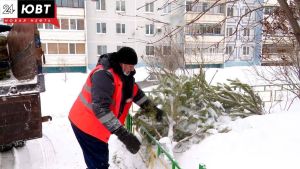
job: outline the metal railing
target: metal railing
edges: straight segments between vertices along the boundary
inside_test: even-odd
[[[158,157],[162,154],[163,154],[170,160],[172,165],[172,169],[181,169],[181,168],[178,163],[162,146],[150,133],[145,127],[141,126],[140,128],[143,133],[147,135],[148,139],[149,137],[151,141],[154,142],[157,147],[157,157]],[[129,114],[126,119],[126,128],[130,131],[132,132],[133,130],[132,118]],[[206,166],[202,164],[199,164],[199,169],[206,169]]]

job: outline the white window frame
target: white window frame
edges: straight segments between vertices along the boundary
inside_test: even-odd
[[[107,53],[107,45],[97,45],[97,53],[99,56],[104,54]],[[103,52],[101,53],[99,53],[99,49]],[[102,49],[100,49],[100,48],[101,48]]]
[[[117,0],[116,3],[116,12],[125,12],[126,10],[126,5],[124,0]]]
[[[154,2],[146,2],[145,5],[145,12],[149,13],[153,13],[154,11]]]
[[[234,7],[227,7],[226,16],[234,16]],[[231,11],[232,9],[232,13]],[[229,12],[230,12],[230,13],[229,14]]]
[[[232,36],[233,32],[233,27],[227,27],[226,30],[226,34],[227,38],[228,36]]]
[[[76,54],[76,44],[74,43],[68,43],[68,50],[69,54]],[[74,53],[71,53],[71,45],[74,45]]]
[[[248,28],[244,28],[243,31],[243,36],[250,36],[250,29]]]
[[[212,46],[214,47],[209,47],[209,51],[208,49],[209,54],[215,54],[217,50],[216,51],[216,47]]]
[[[42,23],[38,23],[37,26],[38,29],[44,29],[44,24]]]
[[[96,10],[101,11],[107,10],[106,9],[106,0],[96,0]]]
[[[77,30],[77,19],[69,19],[69,30]],[[75,29],[72,29],[71,26],[71,20],[74,20],[75,22]]]
[[[234,50],[232,45],[227,45],[225,51],[226,56],[227,55],[231,55],[232,54]]]
[[[116,33],[119,34],[125,34],[126,32],[126,28],[125,24],[117,23],[116,24]],[[120,32],[118,32],[118,25],[120,28]]]
[[[248,18],[251,17],[251,12],[250,12],[250,9],[247,7],[244,8],[244,18],[247,17]],[[246,13],[248,13],[246,16]],[[249,12],[249,13],[248,13]]]
[[[105,22],[100,22],[96,23],[96,33],[99,34],[106,34],[107,33],[106,24]],[[105,31],[103,25],[103,23],[105,26]],[[99,26],[99,33],[98,30],[98,24]]]
[[[148,35],[154,35],[154,24],[146,24],[145,27],[145,34]],[[151,30],[152,30],[152,31],[151,32]]]
[[[250,54],[250,47],[248,46],[243,46],[242,49],[242,55],[245,56],[249,56]]]

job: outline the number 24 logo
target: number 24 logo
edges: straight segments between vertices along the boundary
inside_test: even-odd
[[[15,10],[13,8],[13,4],[10,5],[6,4],[3,6],[3,14],[13,14]]]

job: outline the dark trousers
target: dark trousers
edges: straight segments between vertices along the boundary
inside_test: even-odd
[[[87,165],[88,169],[108,169],[109,165],[108,163],[109,159],[109,155],[108,144],[100,140],[85,133],[72,124],[71,125],[72,127],[75,135],[82,149],[86,165]]]

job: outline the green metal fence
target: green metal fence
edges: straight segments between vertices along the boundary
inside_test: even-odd
[[[147,137],[151,139],[151,141],[155,143],[157,147],[157,156],[158,156],[163,153],[171,162],[172,164],[172,169],[181,169],[181,167],[179,166],[177,161],[164,149],[161,145],[149,132],[145,127],[141,126],[141,128],[140,128],[143,133],[147,135]],[[126,119],[126,128],[131,132],[133,131],[132,124],[132,118],[129,114]],[[199,164],[199,169],[206,169],[206,166],[202,164]]]

